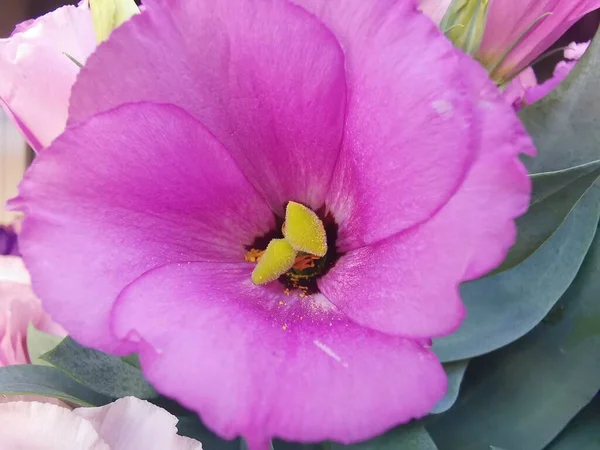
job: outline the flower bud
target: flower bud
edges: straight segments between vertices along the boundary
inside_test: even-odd
[[[453,42],[458,47],[471,55],[478,49],[482,39],[486,23],[489,4],[489,0],[453,0],[450,5],[443,18],[440,27]]]
[[[94,29],[98,43],[102,42],[107,39],[112,31],[128,20],[134,15],[139,13],[139,9],[134,0],[89,0],[89,4],[92,14]]]

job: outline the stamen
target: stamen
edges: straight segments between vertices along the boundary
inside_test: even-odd
[[[327,240],[324,225],[317,215],[310,209],[301,204],[289,201],[286,210],[286,218],[283,230],[284,237],[293,247],[296,251],[300,251],[321,257],[327,253]]]
[[[252,248],[246,253],[244,257],[246,262],[257,263],[265,252],[264,250],[260,250]]]
[[[265,284],[278,279],[285,288],[284,295],[291,295],[291,290],[298,290],[299,297],[307,297],[318,291],[317,280],[332,267],[338,256],[335,244],[337,236],[337,227],[332,216],[327,214],[319,215],[303,205],[293,202],[287,202],[285,222],[276,220],[276,229],[256,239],[251,246],[247,246],[247,251],[244,257],[245,261],[256,264],[252,276],[253,283],[258,285]]]
[[[303,254],[297,256],[294,264],[292,269],[299,271],[305,271],[303,270],[314,268],[317,260],[320,259],[318,256],[307,254]]]
[[[275,280],[292,268],[296,259],[296,252],[290,244],[284,239],[273,239],[268,245],[265,251],[259,259],[257,264],[252,273],[252,279],[253,283],[258,285],[267,283]]]

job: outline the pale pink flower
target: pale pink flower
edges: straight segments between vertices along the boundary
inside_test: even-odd
[[[441,21],[452,1],[453,0],[420,0],[419,4],[419,8],[422,12],[428,16],[438,25]]]
[[[40,301],[33,292],[29,283],[29,275],[20,257],[14,256],[0,256],[0,367],[17,364],[26,364],[30,362],[26,346],[26,336],[28,327],[30,322],[39,330],[58,335],[65,335],[65,331],[58,325],[43,311]]]
[[[166,411],[148,402],[132,397],[127,397],[105,406],[96,408],[81,408],[70,410],[57,405],[37,402],[15,402],[0,404],[0,445],[0,449],[90,450],[202,450],[201,443],[189,438],[178,436],[176,426],[177,418]]]
[[[13,118],[32,147],[37,151],[47,146],[64,130],[68,115],[69,98],[72,86],[79,71],[78,65],[70,59],[67,54],[83,64],[96,47],[96,43],[90,11],[85,1],[78,6],[65,6],[36,19],[19,25],[8,39],[0,39],[0,103]]]

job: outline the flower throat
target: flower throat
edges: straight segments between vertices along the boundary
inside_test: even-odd
[[[339,257],[336,247],[338,228],[331,214],[325,214],[325,207],[320,208],[316,213],[303,205],[295,202],[289,202],[286,206],[286,216],[284,220],[276,216],[276,228],[265,235],[257,238],[252,245],[248,246],[245,261],[257,264],[252,274],[252,280],[256,285],[264,284],[277,280],[285,286],[285,292],[289,294],[291,290],[297,289],[301,291],[300,296],[313,294],[318,292],[317,280],[331,268]]]

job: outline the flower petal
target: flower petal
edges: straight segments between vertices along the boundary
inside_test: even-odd
[[[52,320],[43,310],[39,300],[34,294],[29,284],[29,275],[20,257],[12,256],[1,256],[0,261],[0,367],[17,364],[25,364],[30,363],[26,348],[26,340],[27,330],[30,323],[38,329],[58,335],[65,335],[64,330]]]
[[[112,450],[202,450],[202,444],[195,440],[177,435],[177,418],[161,408],[156,406],[149,402],[132,397],[125,397],[105,406],[94,408],[76,408],[73,413],[89,422]]]
[[[442,20],[452,1],[453,0],[419,0],[419,9],[425,14],[432,19],[435,23],[439,25]]]
[[[70,410],[54,404],[34,402],[12,402],[8,403],[0,403],[0,421],[2,425],[0,432],[0,449],[34,449],[55,450],[120,450],[110,448],[100,437],[89,422],[77,416]]]
[[[600,0],[534,0],[508,1],[498,0],[491,2],[484,34],[480,47],[475,56],[482,61],[486,67],[493,67],[502,57],[506,52],[510,50],[507,56],[491,75],[498,79],[509,80],[530,64],[554,43],[576,22],[586,14],[600,7]],[[520,41],[515,47],[511,48],[522,36]]]
[[[447,202],[461,183],[471,163],[477,139],[476,122],[472,116],[472,94],[465,87],[460,54],[427,17],[417,11],[416,1],[298,0],[297,2],[316,14],[336,35],[345,52],[348,89],[348,101],[343,146],[327,202],[340,227],[338,246],[344,251],[381,240],[428,219]]]
[[[575,66],[577,62],[583,55],[591,42],[578,43],[572,42],[564,51],[564,56],[567,61],[560,61],[554,69],[553,76],[544,82],[538,85],[536,84],[525,91],[524,96],[524,102],[527,104],[532,104],[538,101],[555,89],[564,81]]]
[[[525,103],[524,101],[527,93],[532,89],[536,88],[538,85],[537,79],[534,70],[530,67],[528,67],[510,82],[502,91],[502,96],[507,104],[512,105],[514,110],[517,111],[521,110]]]
[[[194,260],[244,261],[245,246],[274,226],[273,213],[240,172],[227,152],[199,122],[177,107],[165,105],[138,104],[128,105],[95,117],[65,133],[37,158],[20,187],[20,197],[11,205],[27,212],[21,236],[21,251],[32,276],[35,291],[44,299],[44,306],[81,344],[108,351],[123,351],[108,329],[108,313],[119,292],[145,271],[169,262]],[[57,271],[69,275],[58,278]]]
[[[71,120],[76,121],[123,103],[144,100],[178,105],[202,122],[227,148],[250,181],[260,191],[272,208],[283,216],[283,207],[288,200],[300,201],[313,209],[322,206],[337,156],[342,136],[345,98],[344,59],[336,40],[326,28],[305,11],[283,0],[267,2],[196,0],[151,2],[145,11],[117,29],[89,60],[73,89],[71,101]]]
[[[11,255],[17,256],[20,254],[18,248],[18,241],[17,232],[14,227],[10,225],[8,226],[0,225],[0,256],[4,256]],[[5,276],[0,272],[0,280]]]
[[[117,335],[137,343],[145,375],[162,392],[198,412],[206,424],[225,439],[241,434],[248,440],[252,448],[258,448],[273,437],[297,441],[320,441],[328,439],[348,443],[373,437],[395,425],[426,414],[444,394],[447,383],[441,366],[432,353],[414,341],[385,335],[353,324],[338,313],[322,295],[305,297],[283,295],[283,286],[277,283],[258,287],[250,282],[251,264],[236,264],[189,263],[168,265],[146,273],[122,292],[114,312],[114,329]]]
[[[64,53],[67,53],[83,64],[96,46],[91,17],[87,5],[76,6],[65,6],[17,28],[10,38],[0,40],[0,104],[10,112],[35,150],[48,146],[52,140],[64,130],[67,119],[70,92],[79,69]]]
[[[21,257],[10,255],[0,256],[0,282],[6,282],[23,284],[30,285],[30,276],[25,266]]]
[[[464,315],[458,289],[461,283],[481,276],[499,265],[514,242],[516,235],[515,219],[527,210],[530,193],[530,180],[519,158],[520,153],[534,154],[535,149],[513,110],[492,86],[481,68],[470,66],[473,71],[464,73],[481,95],[478,112],[482,122],[482,144],[475,162],[464,183],[454,197],[428,222],[375,245],[362,248],[345,255],[319,283],[320,290],[338,307],[354,321],[384,332],[414,337],[434,337],[450,333],[458,327]]]
[[[540,100],[559,86],[567,77],[576,64],[576,61],[560,61],[554,69],[553,76],[542,83],[529,88],[525,92],[523,96],[523,102],[526,104],[532,104]]]

